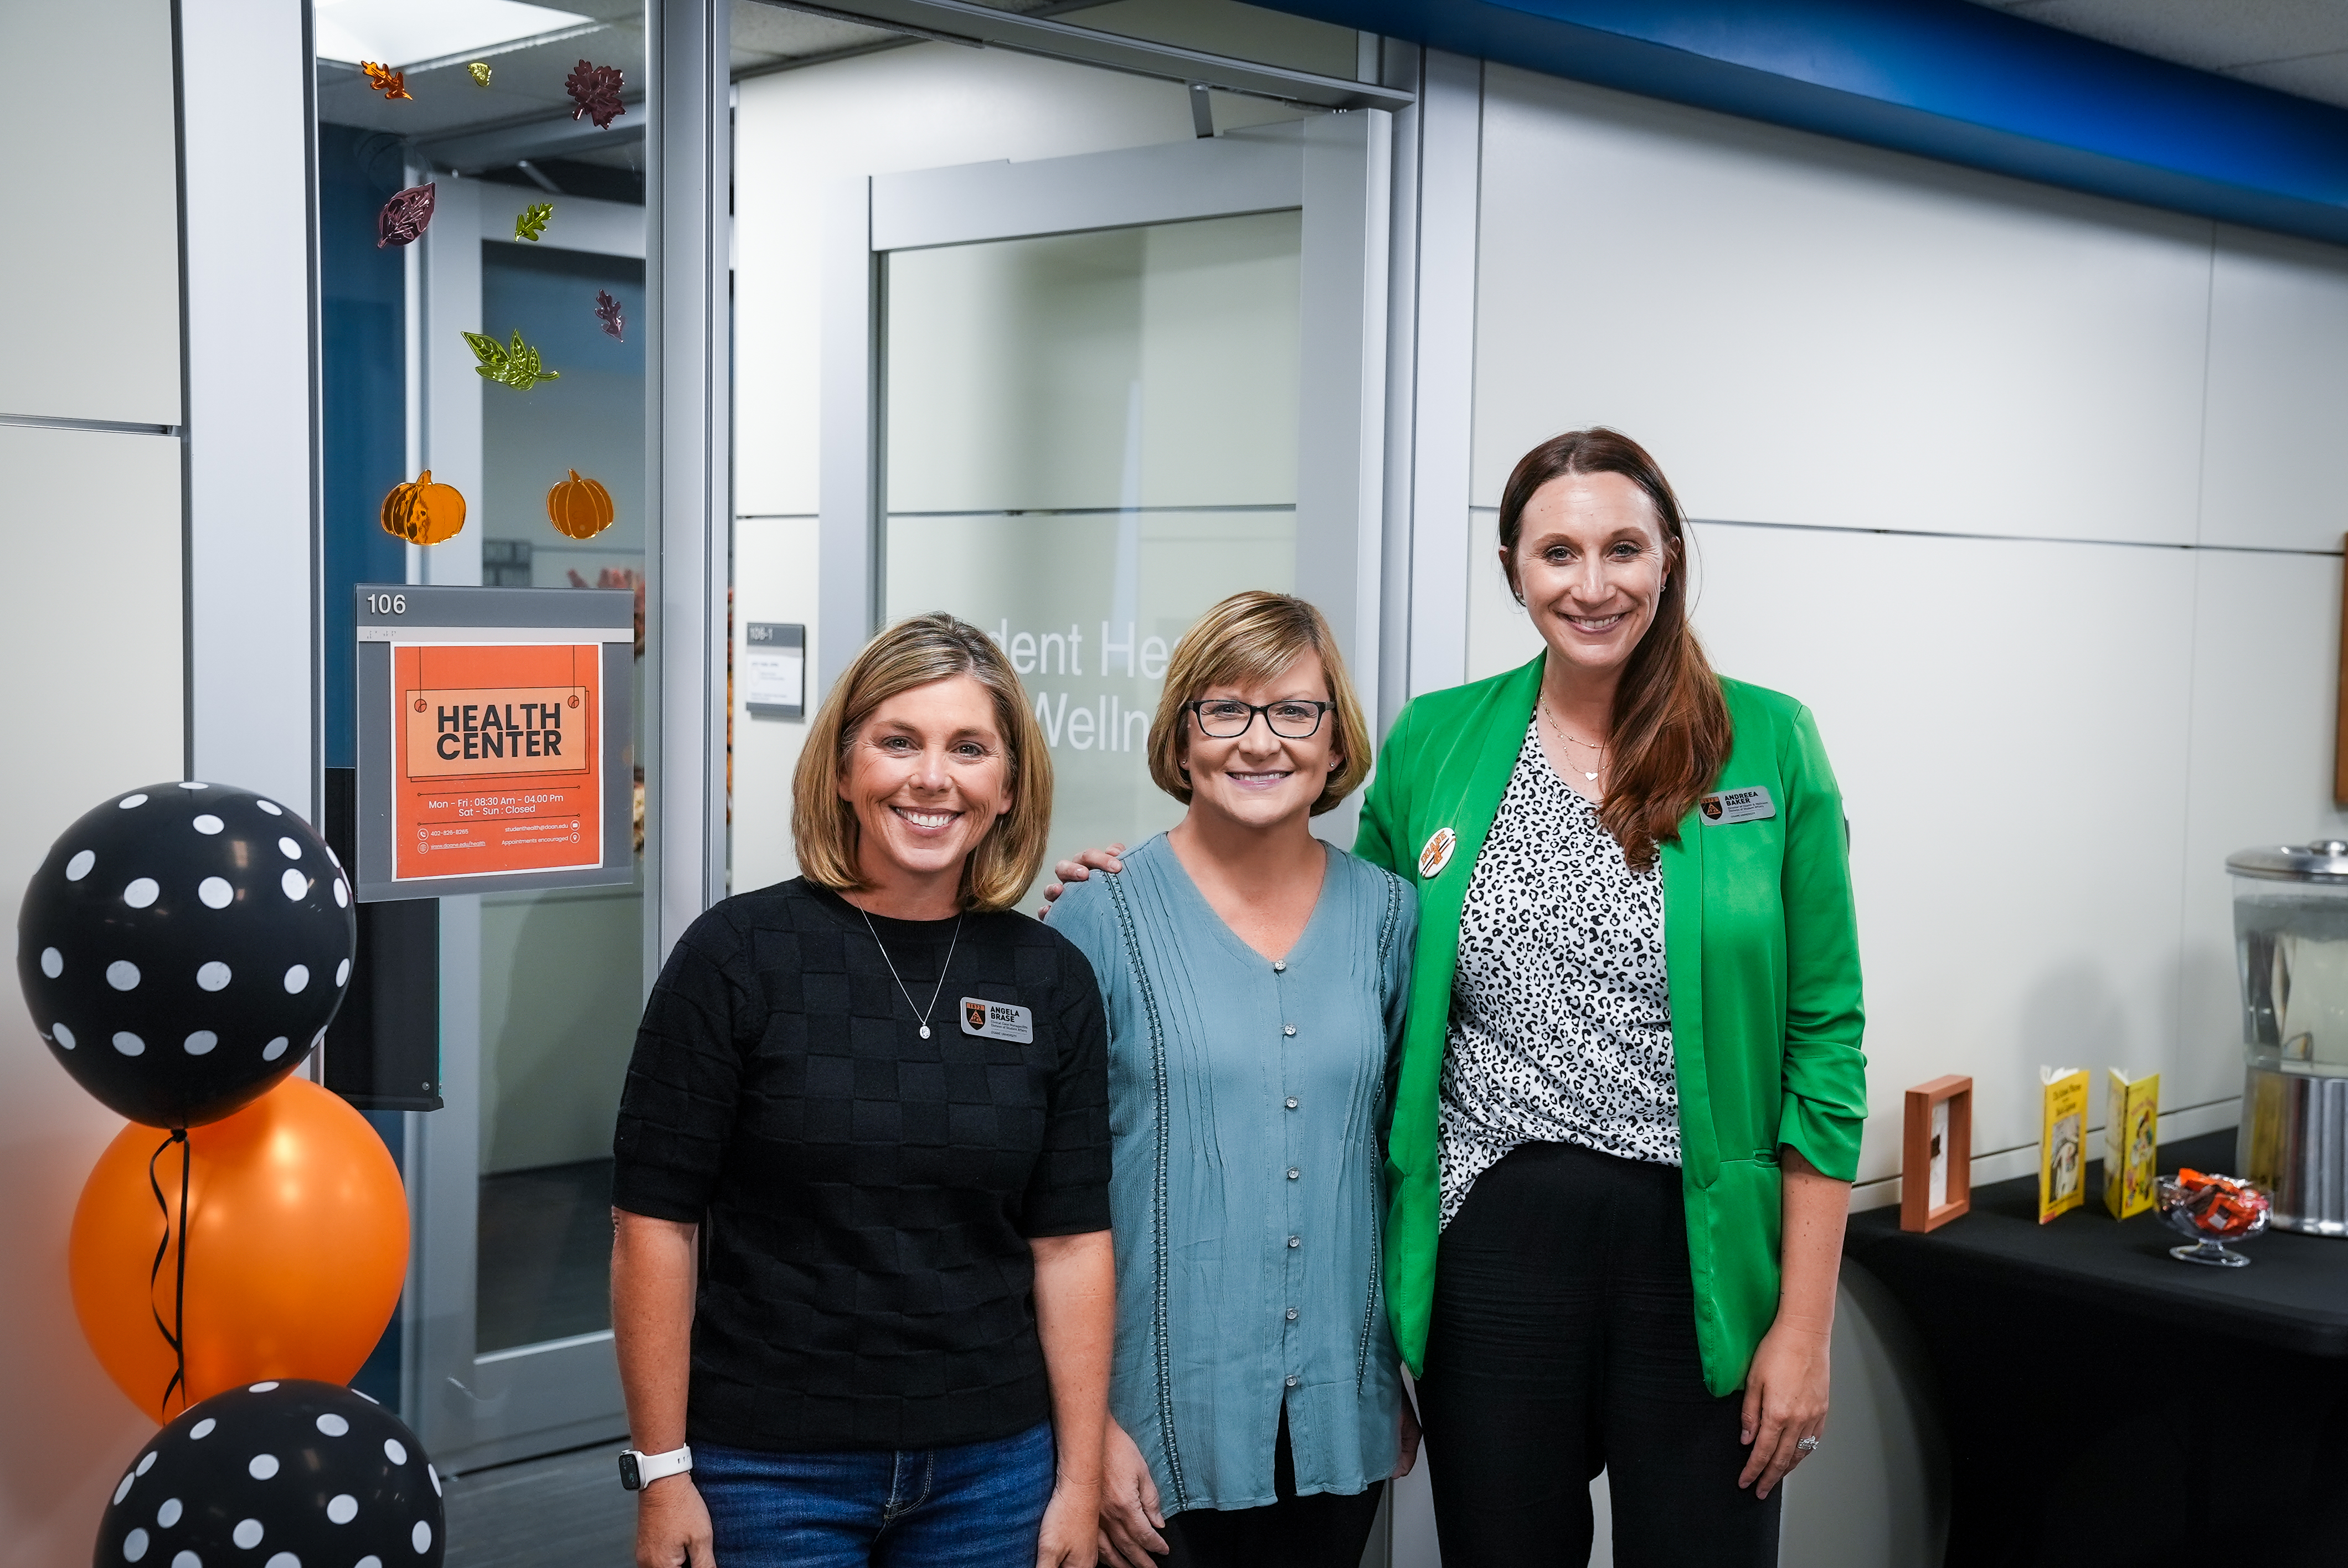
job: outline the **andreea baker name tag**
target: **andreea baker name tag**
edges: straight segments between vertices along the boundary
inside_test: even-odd
[[[1774,817],[1776,810],[1766,787],[1752,786],[1708,794],[1699,798],[1698,812],[1707,825],[1728,825]]]
[[[1026,1007],[965,997],[960,999],[963,1032],[968,1035],[1024,1044],[1034,1042],[1032,1010]]]

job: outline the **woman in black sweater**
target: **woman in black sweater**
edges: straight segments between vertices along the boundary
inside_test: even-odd
[[[1093,1564],[1112,1304],[1104,1018],[1092,969],[1072,943],[1009,907],[1041,864],[1052,793],[1049,757],[1014,673],[984,633],[942,614],[900,622],[860,653],[816,716],[795,779],[794,828],[802,876],[722,902],[688,928],[654,986],[632,1060],[615,1138],[613,1322],[640,1496],[636,1561],[648,1568],[852,1568]]]

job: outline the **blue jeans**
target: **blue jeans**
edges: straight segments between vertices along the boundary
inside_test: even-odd
[[[1011,1438],[925,1451],[855,1450],[790,1454],[695,1444],[693,1479],[711,1514],[716,1568],[1032,1568],[1055,1478],[1055,1442],[1047,1421]]]

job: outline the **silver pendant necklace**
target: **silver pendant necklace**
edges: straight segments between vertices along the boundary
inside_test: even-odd
[[[1550,709],[1544,695],[1540,702],[1540,712],[1552,730],[1561,739],[1584,747],[1595,753],[1601,770],[1606,749],[1604,745],[1581,740],[1568,733]],[[1599,770],[1584,772],[1584,779],[1594,783],[1599,777]]]
[[[931,1038],[930,1020],[942,991],[958,940],[963,917],[958,915],[953,938],[929,1007],[917,1012],[920,1021],[919,1035],[923,1040]],[[911,1009],[914,1009],[913,1001],[897,971],[885,946],[879,938],[869,913],[860,909],[870,935]]]

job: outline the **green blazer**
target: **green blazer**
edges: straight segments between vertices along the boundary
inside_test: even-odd
[[[1699,1342],[1707,1389],[1722,1396],[1742,1386],[1752,1354],[1775,1318],[1779,1285],[1780,1144],[1792,1145],[1828,1176],[1854,1178],[1866,1106],[1860,974],[1841,797],[1810,713],[1787,696],[1724,678],[1735,743],[1715,789],[1766,788],[1775,815],[1727,825],[1691,813],[1661,853],[1667,974],[1682,1141],[1683,1179]],[[1385,1166],[1388,1217],[1384,1265],[1395,1342],[1415,1374],[1422,1369],[1439,1240],[1438,1096],[1464,895],[1524,740],[1543,669],[1540,658],[1514,671],[1414,700],[1400,715],[1379,754],[1354,852],[1416,883],[1421,919]],[[1457,835],[1447,862],[1422,876],[1422,853],[1445,827]]]

